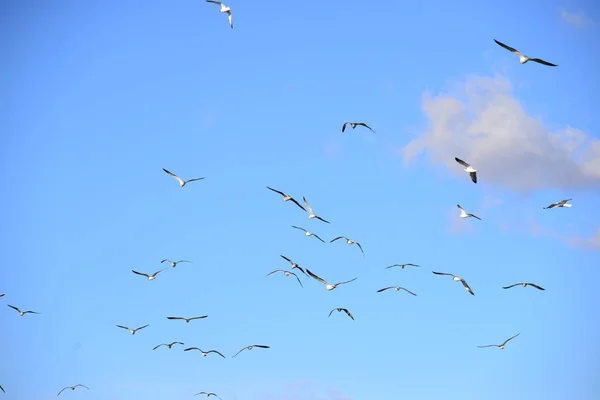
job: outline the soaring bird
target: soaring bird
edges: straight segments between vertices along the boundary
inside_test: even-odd
[[[494,40],[495,42],[502,47],[518,56],[521,64],[525,64],[529,61],[536,62],[547,66],[551,66],[555,67],[558,65],[542,60],[543,59],[529,57],[524,55],[517,50],[495,39]]]
[[[353,279],[346,281],[337,283],[332,285],[323,279],[317,276],[307,269],[307,274],[314,279],[324,284],[327,291],[330,291],[338,287],[338,286],[352,282],[358,278],[353,278]]]
[[[305,236],[309,236],[307,237],[313,236],[322,242],[325,243],[325,241],[317,235],[303,228],[296,226],[292,226],[293,228],[301,230],[305,232]]]
[[[188,323],[192,320],[208,318],[208,315],[203,315],[205,316],[200,316],[187,318],[183,317],[167,317],[167,319],[172,320],[183,320],[187,323]]]
[[[176,175],[169,171],[163,168],[163,171],[174,178],[179,182],[181,188],[182,187],[183,187],[188,183],[205,179],[205,177],[199,178],[190,179],[185,181]]]
[[[556,207],[565,207],[569,208],[573,206],[572,205],[567,203],[573,199],[566,199],[559,202],[548,205],[550,206],[544,207],[542,208],[545,209],[550,209]]]
[[[227,13],[229,21],[230,26],[233,30],[233,27],[232,16],[230,7],[229,7],[222,3],[217,1],[211,0],[207,0],[207,2],[213,3],[219,5],[220,7],[220,12],[223,13]]]
[[[342,312],[346,313],[348,317],[350,317],[353,321],[354,319],[353,315],[346,309],[344,308],[335,308],[331,310],[328,316],[330,317],[333,312],[335,311]]]
[[[439,275],[443,275],[452,276],[454,281],[460,281],[467,291],[468,292],[472,295],[474,296],[474,293],[467,283],[464,279],[455,275],[448,273],[446,273],[431,271],[435,274]]]
[[[282,255],[280,255],[280,256],[291,264],[291,269],[298,269],[303,273],[306,275],[306,274],[305,270],[296,263],[290,259]]]
[[[502,288],[504,289],[508,289],[519,285],[523,287],[531,286],[539,290],[545,290],[545,289],[535,284],[527,282],[521,282],[508,286]]]
[[[154,280],[159,273],[165,270],[166,269],[162,269],[158,271],[151,275],[144,273],[138,272],[134,270],[132,270],[133,273],[139,275],[144,276],[149,280]]]
[[[132,329],[128,327],[119,325],[116,325],[117,327],[130,331],[133,336],[136,332],[149,326],[149,324],[142,326],[135,329]]]
[[[503,350],[506,344],[511,340],[515,338],[521,334],[519,333],[509,338],[499,345],[491,344],[493,345],[478,346],[476,347],[482,348],[493,347],[497,347]]]
[[[266,186],[268,189],[281,195],[282,197],[283,195],[283,200],[284,202],[291,201],[304,211],[306,211],[306,209],[299,204],[297,200],[296,200],[292,197],[278,190],[272,188],[268,186]]]
[[[82,387],[87,389],[90,390],[87,386],[80,384],[79,384],[72,386],[68,386],[62,389],[57,395],[57,396],[61,394],[64,390],[69,389],[74,390],[78,387]]]
[[[403,290],[413,295],[413,296],[417,296],[418,295],[402,287],[396,286],[391,286],[389,287],[388,287],[377,290],[377,292],[382,292],[391,289],[393,289],[397,291]]]
[[[303,200],[305,205],[308,210],[309,214],[309,219],[311,219],[315,218],[320,220],[326,223],[330,223],[330,222],[316,215],[313,211],[313,210],[308,203],[305,197],[303,197]]]
[[[201,395],[205,395],[207,397],[214,396],[218,398],[218,399],[222,399],[216,394],[211,392],[203,392],[205,391],[194,394],[194,396]]]
[[[464,161],[456,157],[455,158],[456,162],[457,162],[466,168],[463,169],[470,174],[471,180],[475,183],[477,183],[477,176],[476,174],[478,170],[474,169],[471,165]]]
[[[177,264],[182,263],[191,263],[191,261],[183,260],[174,261],[167,259],[165,259],[160,262],[162,263],[166,262],[170,263],[173,268],[177,266]]]
[[[347,125],[350,125],[352,129],[354,129],[358,126],[362,126],[367,128],[373,132],[374,133],[376,132],[365,123],[363,122],[345,122],[342,127],[342,134],[345,130]]]
[[[17,311],[21,317],[25,315],[26,314],[40,314],[39,312],[31,311],[22,311],[17,307],[10,305],[7,306]]]
[[[183,351],[197,350],[201,352],[204,357],[206,357],[208,354],[213,353],[220,355],[222,358],[226,358],[224,355],[219,352],[215,350],[204,351],[197,347],[191,347],[186,349]]]
[[[153,350],[155,350],[160,347],[163,346],[167,346],[170,350],[174,344],[179,344],[184,345],[184,343],[175,341],[169,344],[166,343],[160,344],[154,347]]]
[[[405,263],[407,264],[394,264],[387,267],[385,268],[388,269],[395,267],[401,267],[399,268],[403,269],[407,266],[421,267],[418,265],[410,263]]]
[[[281,270],[277,269],[279,270],[275,270],[266,275],[267,276],[271,275],[278,272],[282,272],[286,277],[291,275],[295,276],[299,284],[303,287],[303,285],[298,276],[294,273],[290,271],[285,270]]]
[[[364,257],[364,252],[361,245],[357,242],[349,238],[342,236],[338,237],[337,237],[331,240],[330,243],[331,243],[340,239],[345,239],[347,244],[352,245],[352,244],[356,244],[359,248],[363,254]]]
[[[461,206],[457,204],[457,206],[461,211],[460,218],[466,218],[471,217],[475,218],[479,220],[481,220],[482,219],[473,214],[467,213],[466,212]]]
[[[256,347],[257,348],[262,348],[266,349],[270,348],[270,346],[262,345],[251,345],[243,348],[235,354],[232,358],[236,357],[239,354],[243,351],[246,350],[251,350]]]

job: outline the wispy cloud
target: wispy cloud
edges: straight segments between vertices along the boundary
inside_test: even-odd
[[[264,397],[264,400],[352,400],[352,398],[344,394],[340,390],[325,387],[310,379],[299,379],[286,383],[278,394],[269,394]]]
[[[560,11],[560,15],[561,19],[569,24],[579,28],[583,28],[589,26],[594,22],[580,9],[575,12],[570,12],[561,7]]]
[[[600,226],[594,236],[586,237],[562,238],[566,243],[573,247],[584,248],[590,250],[600,251]]]

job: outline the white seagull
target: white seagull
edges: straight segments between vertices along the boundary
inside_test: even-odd
[[[331,222],[327,221],[314,213],[313,210],[308,203],[305,197],[303,197],[303,201],[309,212],[309,219],[311,219],[315,218],[320,220],[326,223],[330,223]]]
[[[132,270],[133,273],[141,276],[145,276],[148,280],[154,280],[159,273],[165,270],[166,269],[162,269],[158,271],[151,275],[144,273],[139,272],[134,270]]]
[[[216,394],[211,392],[203,392],[205,391],[194,394],[194,396],[201,395],[205,395],[207,397],[214,396],[218,398],[218,399],[222,399]]]
[[[346,309],[344,308],[335,308],[331,310],[328,316],[329,318],[334,311],[342,312],[346,313],[348,317],[350,317],[353,321],[354,319],[353,315]]]
[[[199,319],[203,319],[208,317],[208,315],[203,315],[205,316],[200,316],[187,318],[181,317],[167,317],[167,319],[172,320],[183,320],[187,323],[188,323],[193,320]]]
[[[286,277],[291,275],[295,276],[302,288],[303,286],[303,285],[298,276],[294,273],[290,271],[277,269],[279,270],[275,270],[266,275],[267,276],[271,275],[278,272],[283,272],[283,273]]]
[[[310,232],[303,228],[296,226],[292,226],[293,228],[301,230],[305,232],[305,237],[306,235],[308,237],[313,236],[324,243],[325,243],[325,241],[317,235],[311,232]]]
[[[566,207],[568,208],[572,207],[572,204],[567,203],[573,199],[566,199],[559,202],[548,205],[550,206],[544,207],[542,208],[545,209],[550,209],[556,207]]]
[[[170,263],[173,268],[177,266],[177,264],[182,263],[191,263],[191,261],[183,260],[174,261],[167,259],[165,259],[160,262],[162,263],[166,262]]]
[[[463,169],[470,174],[471,180],[475,183],[477,183],[477,174],[476,174],[478,170],[474,169],[471,165],[455,156],[456,163],[457,162],[466,168]]]
[[[365,123],[363,122],[345,122],[342,127],[342,134],[345,130],[347,125],[350,125],[352,129],[354,129],[358,126],[362,126],[367,128],[373,132],[374,133],[376,132]]]
[[[515,338],[521,334],[519,333],[509,338],[499,345],[492,345],[478,346],[476,347],[482,348],[493,347],[497,347],[503,350],[506,344],[511,340]]]
[[[546,290],[543,288],[535,284],[527,282],[521,282],[508,286],[502,288],[504,289],[508,289],[519,285],[523,287],[531,286],[539,290]]]
[[[460,218],[466,218],[471,217],[475,218],[479,220],[481,220],[482,219],[473,214],[467,213],[466,212],[461,206],[457,204],[457,206],[461,211]]]
[[[460,281],[465,288],[467,292],[474,296],[474,293],[470,287],[464,279],[455,275],[448,273],[439,272],[431,271],[435,274],[439,275],[443,275],[452,276],[454,281]]]
[[[179,344],[184,345],[184,343],[175,341],[169,344],[166,343],[160,344],[154,347],[153,350],[155,350],[160,347],[163,346],[167,346],[170,350],[174,344]]]
[[[351,245],[352,244],[356,244],[359,248],[363,254],[364,257],[364,252],[361,245],[357,242],[349,238],[342,236],[339,237],[337,237],[331,240],[330,243],[340,239],[345,239],[347,244]]]
[[[257,348],[261,348],[266,349],[270,348],[270,346],[262,345],[251,345],[243,348],[235,354],[232,358],[233,358],[242,352],[242,351],[247,350],[251,350],[256,347]]]
[[[197,347],[191,347],[186,349],[183,351],[197,350],[201,352],[204,358],[205,357],[209,354],[212,353],[214,353],[219,355],[223,358],[227,358],[224,355],[219,352],[215,350],[204,351]]]
[[[352,282],[358,278],[354,278],[350,280],[342,282],[337,283],[332,285],[323,279],[317,276],[311,272],[308,269],[306,270],[309,276],[318,281],[324,284],[327,291],[330,291],[338,287],[338,286]]]
[[[291,264],[291,269],[298,269],[303,273],[306,275],[306,274],[305,270],[296,263],[290,259],[282,255],[280,255],[280,256]]]
[[[9,307],[17,311],[21,317],[25,315],[26,314],[40,314],[39,312],[31,311],[22,311],[17,307],[10,305],[6,305]]]
[[[213,3],[219,5],[220,7],[220,12],[223,13],[227,13],[229,21],[230,26],[233,30],[233,27],[232,16],[230,7],[227,6],[221,2],[216,1],[212,0],[207,0],[207,2]]]
[[[283,200],[284,202],[291,201],[299,207],[304,211],[306,211],[306,209],[299,204],[297,200],[296,200],[292,197],[278,190],[272,188],[268,186],[266,186],[268,189],[281,195],[282,197],[283,195]]]
[[[187,183],[195,181],[197,181],[205,179],[205,177],[199,178],[190,179],[185,181],[176,175],[169,171],[163,168],[163,171],[174,178],[179,182],[180,186],[180,187],[184,187]]]
[[[525,64],[529,61],[536,62],[544,65],[556,67],[558,65],[542,60],[543,59],[529,57],[524,55],[517,50],[495,39],[494,40],[495,42],[502,47],[518,56],[521,64]]]
[[[388,287],[377,290],[377,292],[382,292],[390,289],[394,289],[397,291],[403,290],[413,295],[413,296],[417,296],[416,294],[402,287],[396,286],[391,286],[389,287]]]
[[[403,269],[407,266],[421,267],[418,265],[410,263],[405,263],[407,264],[394,264],[387,267],[385,268],[388,269],[395,267],[401,267],[399,268]]]
[[[61,394],[64,390],[69,389],[74,390],[78,387],[82,387],[87,389],[90,390],[87,386],[80,384],[79,384],[72,386],[68,386],[62,389],[57,395],[57,396]]]
[[[149,324],[142,326],[135,329],[130,329],[129,327],[118,325],[116,325],[117,327],[130,331],[132,335],[133,335],[138,331],[147,327]]]

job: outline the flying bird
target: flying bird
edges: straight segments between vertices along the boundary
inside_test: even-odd
[[[306,274],[305,270],[296,263],[288,258],[282,255],[280,255],[280,256],[291,264],[291,269],[298,269],[303,273],[306,275]]]
[[[281,270],[277,269],[279,270],[275,270],[266,275],[267,276],[271,275],[278,272],[283,272],[283,273],[286,277],[291,275],[295,276],[299,284],[303,287],[303,285],[299,278],[295,273],[285,270]]]
[[[154,280],[159,273],[165,270],[166,269],[162,269],[158,271],[151,275],[150,275],[143,273],[138,272],[134,270],[132,270],[133,273],[139,275],[147,277],[148,280]]]
[[[473,214],[467,213],[466,212],[461,206],[457,204],[457,206],[461,211],[460,218],[466,218],[471,217],[475,218],[479,220],[481,220],[482,219]]]
[[[272,188],[268,186],[265,186],[272,191],[277,193],[283,196],[283,200],[284,202],[291,201],[304,211],[306,211],[306,209],[299,204],[297,200],[296,200],[292,197],[282,192]]]
[[[351,245],[352,244],[356,244],[359,248],[363,254],[364,257],[364,252],[361,245],[357,242],[349,238],[342,236],[338,237],[337,237],[331,240],[330,243],[331,243],[340,239],[345,239],[347,244]]]
[[[538,58],[534,58],[524,55],[517,50],[495,39],[494,40],[495,42],[502,47],[518,56],[521,64],[525,64],[529,61],[536,62],[544,65],[556,67],[557,65],[543,60]]]
[[[26,314],[40,314],[39,312],[31,311],[22,311],[17,307],[10,305],[7,306],[15,310],[19,313],[20,316],[24,316]]]
[[[182,187],[183,187],[188,183],[205,179],[205,177],[199,178],[190,179],[185,181],[176,175],[169,171],[163,168],[163,171],[174,178],[179,182],[181,188]]]
[[[310,232],[303,228],[296,226],[292,226],[293,228],[301,230],[305,232],[305,236],[309,236],[307,237],[313,236],[322,242],[325,243],[325,241],[317,235],[311,232]]]
[[[183,320],[187,323],[188,323],[192,320],[208,318],[208,315],[203,315],[205,316],[200,316],[188,318],[182,317],[167,317],[167,319],[172,320]]]
[[[567,203],[573,199],[566,199],[559,202],[548,205],[550,206],[544,207],[542,208],[545,209],[550,209],[556,207],[565,207],[569,208],[573,206],[572,205]]]
[[[330,317],[331,315],[334,311],[343,312],[347,314],[353,321],[354,319],[353,315],[346,309],[344,308],[335,308],[331,310],[328,316]]]
[[[235,354],[232,358],[233,358],[242,352],[242,351],[247,350],[251,350],[256,347],[257,348],[262,348],[266,349],[270,348],[270,346],[262,345],[251,345],[243,348]]]
[[[207,397],[214,396],[218,398],[218,399],[222,399],[216,394],[211,392],[212,393],[206,392],[201,392],[197,393],[193,396],[201,395],[205,395]]]
[[[308,203],[305,197],[303,197],[303,200],[305,205],[308,210],[309,214],[309,219],[311,219],[315,218],[320,220],[326,223],[330,223],[330,222],[314,214],[313,210]]]
[[[352,129],[354,129],[358,126],[362,126],[367,128],[373,132],[374,133],[376,132],[365,123],[363,122],[345,122],[342,127],[342,133],[344,132],[348,124],[349,125],[350,125]]]
[[[358,278],[354,278],[350,280],[342,282],[337,283],[333,285],[329,283],[323,279],[317,276],[307,269],[308,270],[306,270],[309,276],[325,285],[327,291],[330,291],[338,287],[338,286],[352,282]]]
[[[474,293],[467,283],[464,279],[455,275],[448,273],[439,272],[431,271],[435,274],[439,275],[443,275],[452,276],[454,281],[460,281],[465,288],[467,292],[474,296]]]
[[[491,344],[493,345],[478,346],[476,347],[482,348],[493,347],[497,347],[503,350],[506,344],[511,340],[515,338],[521,334],[519,333],[509,338],[499,345]]]
[[[224,358],[226,358],[224,355],[219,352],[215,350],[204,351],[197,347],[191,347],[186,349],[183,351],[197,350],[201,352],[204,357],[206,357],[208,354],[213,353],[217,354]]]
[[[163,346],[167,346],[170,350],[174,344],[179,344],[184,345],[184,343],[175,341],[169,344],[165,344],[167,343],[160,344],[153,348],[153,350],[155,350],[160,347]]]
[[[407,264],[394,264],[387,267],[385,268],[388,269],[395,267],[401,267],[399,268],[403,269],[407,266],[421,267],[418,265],[410,263],[405,263]]]
[[[455,158],[456,162],[457,162],[466,168],[463,169],[470,174],[471,180],[475,183],[477,183],[477,176],[476,174],[478,170],[474,169],[471,165],[464,161],[456,157]]]
[[[377,290],[377,292],[382,292],[390,289],[394,289],[397,291],[403,290],[413,295],[413,296],[417,296],[418,295],[402,287],[396,286],[391,286],[389,287],[388,287]]]
[[[229,21],[230,26],[233,30],[233,27],[232,16],[230,7],[229,7],[222,3],[217,1],[211,0],[207,0],[207,2],[213,3],[219,5],[220,7],[220,12],[223,13],[227,13]]]
[[[142,326],[135,329],[131,329],[128,327],[123,326],[119,325],[116,325],[117,327],[130,331],[133,336],[136,332],[149,326],[149,324],[146,325]]]
[[[90,390],[87,386],[80,384],[79,384],[72,386],[68,386],[62,389],[57,395],[57,396],[61,394],[64,390],[69,389],[74,390],[78,387],[82,387],[87,389]]]
[[[545,289],[535,284],[527,282],[522,282],[507,286],[502,288],[504,289],[508,289],[519,285],[523,287],[531,286],[539,290],[545,290]]]
[[[167,259],[165,259],[160,262],[162,263],[166,262],[170,263],[173,268],[177,266],[177,264],[182,263],[191,263],[191,261],[184,260],[174,261]]]

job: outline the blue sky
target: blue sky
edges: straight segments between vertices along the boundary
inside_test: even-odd
[[[230,1],[235,27],[232,31],[217,6],[200,1],[5,1],[0,14],[0,48],[5,60],[0,66],[2,200],[0,297],[0,381],[7,399],[52,399],[62,387],[82,383],[92,390],[62,393],[61,397],[88,399],[185,399],[200,391],[216,392],[225,400],[254,400],[489,399],[591,399],[600,396],[600,333],[597,289],[600,242],[600,125],[597,118],[600,8],[593,2],[506,1],[333,2],[329,3]],[[291,278],[264,275],[290,266],[279,256],[283,254],[331,282],[359,278],[328,293],[320,283],[302,276],[303,289]],[[308,202],[329,224],[307,219],[307,214],[265,188],[266,184]],[[560,66],[519,65],[517,57],[493,43],[493,38]],[[152,351],[157,344],[173,341],[223,352],[227,359],[162,348]],[[324,244],[290,227],[301,226],[328,240],[343,234],[360,242],[367,256],[341,242]],[[150,282],[130,271],[156,272],[163,258],[192,260],[167,270]],[[479,168],[479,183],[475,186],[454,159],[457,155]],[[460,284],[430,271],[452,272],[466,279],[477,295],[469,297]],[[361,128],[340,133],[343,121],[366,121],[376,133]],[[206,177],[181,189],[162,167],[185,178]],[[542,210],[543,205],[573,197],[573,208]],[[459,220],[457,202],[484,220]],[[497,343],[520,332],[504,351],[476,346]],[[500,287],[522,281],[535,282],[547,290]],[[392,285],[404,286],[419,296],[375,290]],[[255,349],[230,359],[240,348],[253,344],[270,345],[270,350]],[[171,315],[210,317],[188,323],[166,320]],[[20,318],[6,303],[42,313]],[[150,326],[133,336],[114,325]],[[419,263],[422,268],[385,269],[390,263]],[[357,320],[336,313],[326,317],[333,307],[347,307]]]

